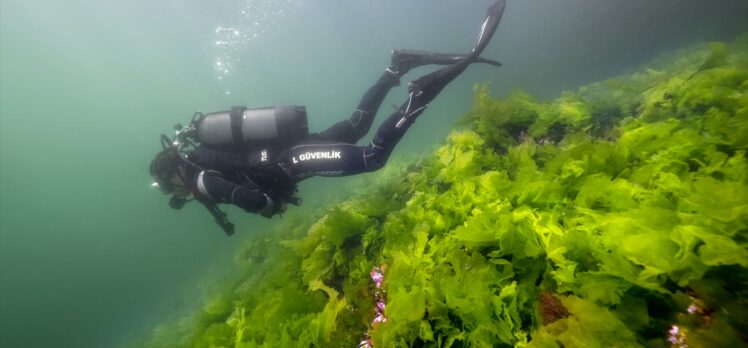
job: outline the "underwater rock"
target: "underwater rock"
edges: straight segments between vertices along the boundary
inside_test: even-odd
[[[565,318],[569,316],[569,312],[563,305],[559,299],[554,295],[548,292],[543,291],[545,292],[541,292],[539,300],[539,306],[541,313],[542,319],[542,323],[545,325],[551,324],[557,320]]]

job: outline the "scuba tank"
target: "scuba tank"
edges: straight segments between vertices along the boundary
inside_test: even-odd
[[[300,205],[302,200],[295,196],[296,187],[287,172],[280,164],[274,163],[275,151],[285,146],[291,145],[308,136],[308,126],[305,106],[279,106],[275,107],[259,108],[234,107],[229,111],[204,114],[196,112],[188,126],[175,125],[176,135],[170,139],[167,135],[161,134],[161,144],[164,152],[169,154],[169,168],[180,165],[200,170],[213,167],[223,167],[229,177],[240,184],[250,184],[258,186],[254,181],[258,181],[264,189],[273,193],[281,202]],[[234,233],[234,226],[228,219],[226,214],[219,209],[216,203],[199,197],[193,197],[205,206],[225,233],[230,236]],[[167,189],[171,172],[167,172],[163,175],[156,175],[153,164],[151,170],[158,186]],[[189,200],[182,197],[173,196],[169,204],[173,209],[180,209]],[[263,175],[251,179],[244,170],[256,167]]]
[[[217,112],[200,115],[198,120],[193,120],[195,130],[194,137],[199,142],[207,146],[226,145],[234,145],[252,143],[275,144],[279,145],[292,143],[309,135],[306,111],[304,106],[276,106],[274,107],[258,108],[234,107],[229,111]]]

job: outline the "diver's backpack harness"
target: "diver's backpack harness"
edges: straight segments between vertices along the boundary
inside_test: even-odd
[[[196,111],[187,127],[177,123],[174,127],[176,134],[172,139],[161,133],[161,145],[168,156],[200,171],[205,170],[202,166],[190,160],[189,153],[201,146],[218,149],[255,147],[262,148],[276,148],[290,145],[308,135],[308,126],[305,107],[301,106],[278,106],[274,107],[248,109],[244,107],[234,107],[229,111],[204,114]],[[230,237],[234,232],[234,225],[228,219],[227,215],[213,202],[199,195],[193,194],[194,199],[206,207],[222,230]],[[287,189],[285,192],[275,192],[274,196],[288,203],[299,205],[302,201]],[[173,195],[169,202],[169,206],[175,209],[180,209],[190,200]],[[267,160],[267,150],[264,149],[262,159]],[[243,175],[246,179],[252,181],[247,176]]]

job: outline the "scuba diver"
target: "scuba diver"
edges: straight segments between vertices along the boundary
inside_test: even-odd
[[[257,213],[268,218],[285,211],[288,204],[299,205],[296,186],[300,181],[315,176],[345,176],[375,171],[383,167],[400,139],[442,89],[459,75],[472,63],[485,63],[500,67],[498,62],[479,57],[481,53],[490,41],[504,12],[505,0],[497,0],[488,10],[473,49],[469,54],[442,54],[412,50],[393,50],[391,56],[391,64],[362,98],[352,115],[319,133],[308,133],[304,106],[283,106],[264,108],[233,107],[228,111],[204,114],[196,113],[188,126],[175,125],[176,135],[173,139],[161,134],[162,149],[150,163],[150,172],[155,180],[154,185],[165,194],[172,194],[169,205],[178,210],[188,201],[195,200],[206,207],[227,235],[233,234],[235,228],[216,204],[223,203],[234,204],[248,212]],[[381,124],[368,145],[360,146],[355,144],[368,133],[380,105],[391,88],[400,84],[400,78],[414,68],[428,64],[445,65],[439,69],[408,83],[408,99]]]

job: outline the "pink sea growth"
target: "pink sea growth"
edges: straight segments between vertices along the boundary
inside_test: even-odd
[[[375,310],[375,316],[370,325],[370,329],[364,333],[363,338],[356,347],[359,348],[373,348],[373,344],[371,340],[369,332],[376,324],[388,321],[385,315],[386,301],[382,288],[384,280],[384,266],[381,267],[373,267],[370,273],[371,278],[375,286],[376,290],[374,295],[375,303],[374,312]]]
[[[382,283],[384,279],[384,274],[382,270],[378,267],[374,267],[370,273],[372,281],[374,281],[377,289],[381,289]]]
[[[676,325],[672,325],[668,333],[668,341],[671,345],[671,347],[686,348],[689,346],[685,343],[686,337],[686,333],[682,330]]]

